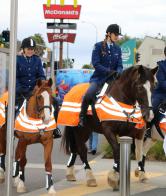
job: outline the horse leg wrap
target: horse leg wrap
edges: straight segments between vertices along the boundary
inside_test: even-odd
[[[70,167],[74,165],[77,155],[76,153],[71,153],[69,160],[67,164],[67,167]]]
[[[144,171],[144,166],[142,161],[138,162],[138,167],[139,171],[143,171],[144,173],[145,169]]]
[[[144,168],[145,166],[145,161],[146,157],[143,155],[142,162]]]
[[[53,184],[52,174],[48,173],[46,175],[46,188],[48,191]]]
[[[5,172],[5,155],[1,155],[0,158],[0,166]]]
[[[25,179],[24,170],[20,171],[19,172],[19,177],[24,183]]]
[[[19,161],[15,161],[13,164],[13,177],[17,177],[19,174]]]
[[[113,169],[117,172],[119,172],[119,163],[116,163],[116,161],[113,165]]]

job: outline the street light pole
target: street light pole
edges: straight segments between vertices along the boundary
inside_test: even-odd
[[[81,21],[81,23],[86,23],[92,25],[95,29],[96,35],[95,40],[97,44],[98,36],[98,31],[97,27],[94,23],[87,21]]]
[[[55,42],[53,42],[52,46],[52,50],[51,65],[51,77],[53,81],[53,82],[52,88],[53,92],[56,86],[56,82],[55,79],[56,81],[54,69],[55,55]],[[53,33],[55,33],[55,29],[53,29]],[[53,21],[55,24],[55,19]],[[56,0],[55,0],[55,4],[56,4]]]

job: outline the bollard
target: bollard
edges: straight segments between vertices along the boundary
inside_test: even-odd
[[[130,153],[131,149],[132,139],[131,137],[123,136],[124,137],[120,137],[120,168],[120,196],[129,196],[130,194]]]

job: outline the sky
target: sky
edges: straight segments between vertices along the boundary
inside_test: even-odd
[[[68,44],[64,42],[64,50],[63,57],[67,59],[67,50],[68,52],[68,57],[75,60],[74,64],[74,68],[81,68],[85,64],[89,64],[91,60],[91,55],[94,44],[96,41],[101,41],[104,39],[107,26],[111,24],[116,23],[120,25],[122,30],[122,34],[126,34],[131,37],[143,38],[146,36],[156,36],[160,33],[162,35],[166,36],[166,0],[117,0],[119,1],[111,0],[78,0],[78,4],[82,6],[79,20],[64,20],[64,22],[72,22],[77,23],[77,30],[70,30],[69,33],[76,33],[75,43],[70,43]],[[48,47],[52,48],[53,44],[49,44],[47,38],[47,32],[52,32],[52,30],[46,28],[46,23],[54,20],[44,19],[42,4],[46,4],[47,0],[18,0],[18,19],[17,36],[18,40],[22,40],[26,37],[39,33],[42,35]],[[6,29],[10,29],[10,0],[0,0],[0,32]],[[55,43],[56,50],[55,55],[55,59],[58,60],[59,43]],[[73,4],[73,0],[65,0],[65,4]],[[61,0],[56,0],[57,5]],[[56,1],[54,0],[52,0],[52,5]],[[55,22],[60,22],[57,18]]]

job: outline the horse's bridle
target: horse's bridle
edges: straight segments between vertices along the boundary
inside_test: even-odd
[[[41,107],[37,106],[37,113],[40,114],[41,112],[42,111],[47,108],[49,108],[51,112],[51,106],[47,106],[49,105]]]
[[[48,105],[40,107],[38,104],[38,101],[36,96],[36,101],[37,105],[36,108],[38,115],[43,111],[43,110],[48,108],[50,111],[50,113],[52,108],[51,105]]]

